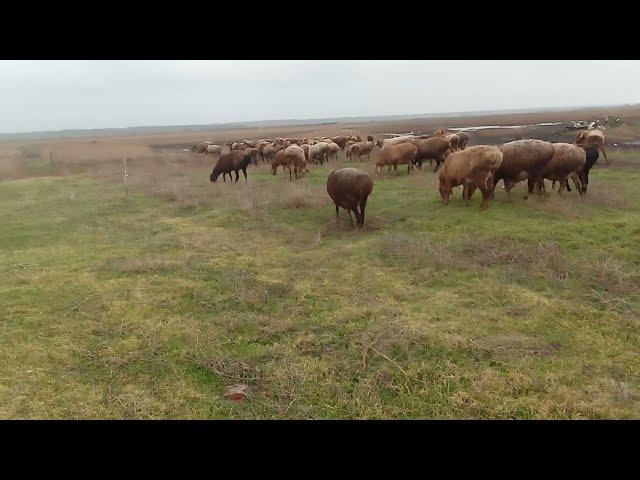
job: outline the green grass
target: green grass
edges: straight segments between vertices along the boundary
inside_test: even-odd
[[[122,187],[86,176],[34,178],[0,183],[0,418],[637,418],[640,413],[640,251],[640,173],[614,168],[593,170],[589,194],[582,200],[573,191],[561,199],[555,194],[523,201],[519,188],[509,197],[500,190],[486,212],[479,209],[479,195],[465,208],[458,190],[447,207],[439,203],[433,173],[376,175],[364,232],[353,232],[342,210],[340,224],[334,224],[334,209],[323,188],[329,168],[314,167],[308,176],[292,185],[282,176],[273,177],[265,170],[249,171],[250,185],[211,185],[205,175],[186,179],[198,200],[181,201],[176,191],[170,198],[133,185],[129,198],[123,198]],[[240,382],[251,386],[248,398],[234,403],[222,397],[228,387]]]

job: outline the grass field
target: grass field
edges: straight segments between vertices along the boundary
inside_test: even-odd
[[[639,418],[640,409],[640,172],[627,152],[623,167],[595,167],[585,199],[575,193],[523,200],[520,186],[509,197],[500,190],[486,212],[479,209],[479,195],[465,208],[458,188],[449,206],[439,203],[435,175],[429,172],[374,175],[372,164],[361,164],[375,180],[363,232],[352,231],[343,210],[338,225],[324,185],[330,168],[312,167],[310,175],[293,183],[280,173],[274,178],[265,167],[249,168],[249,184],[210,184],[210,164],[170,157],[152,164],[131,160],[130,195],[125,198],[116,162],[110,168],[46,177],[46,162],[31,166],[37,177],[0,182],[0,418]],[[248,398],[236,403],[222,397],[229,386],[240,382],[250,386]]]

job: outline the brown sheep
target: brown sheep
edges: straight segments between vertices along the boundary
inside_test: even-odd
[[[206,154],[220,155],[222,153],[222,149],[223,148],[218,145],[211,144],[207,146],[205,153]]]
[[[322,166],[324,162],[329,160],[328,159],[330,149],[329,145],[325,142],[320,142],[309,147],[309,161],[313,163],[320,163]]]
[[[272,145],[268,145],[263,148],[262,153],[262,158],[264,162],[273,162],[276,152],[278,151],[276,147]]]
[[[206,154],[208,146],[213,144],[213,142],[209,141],[204,141],[195,145],[191,148],[192,152],[196,154]]]
[[[607,157],[604,149],[605,139],[604,134],[599,130],[582,130],[576,135],[575,144],[585,147],[591,147],[596,148],[603,153],[606,165],[610,164]]]
[[[565,143],[553,143],[554,153],[551,159],[546,165],[539,178],[535,181],[529,177],[528,182],[528,191],[530,195],[536,186],[539,193],[544,192],[544,179],[560,182],[558,192],[560,195],[567,186],[567,180],[570,176],[576,188],[581,196],[583,192],[579,174],[582,170],[586,162],[586,153],[584,149],[576,145]]]
[[[378,139],[376,143],[377,146],[382,149],[400,144],[409,142],[413,141],[416,137],[412,135],[403,135],[405,136],[400,136],[388,139]]]
[[[425,139],[415,139],[410,142],[418,148],[418,152],[416,158],[416,164],[420,169],[424,160],[429,159],[431,161],[436,159],[436,166],[433,172],[436,172],[446,159],[451,152],[450,143],[442,137],[435,136]]]
[[[245,153],[246,153],[250,155],[255,166],[256,164],[257,166],[258,158],[258,148],[255,148],[249,147],[245,149]]]
[[[371,159],[370,155],[375,145],[373,142],[360,142],[362,141],[352,144],[350,153],[350,157],[353,162],[354,155],[357,156],[359,162],[362,155],[367,155],[369,160]]]
[[[234,142],[231,147],[231,150],[245,150],[247,147],[247,145],[241,142]]]
[[[307,161],[305,157],[304,150],[303,148],[297,145],[291,145],[284,150],[284,157],[288,165],[291,181],[291,166],[293,166],[296,179],[302,176],[307,169]]]
[[[451,150],[454,152],[458,150],[459,148],[459,137],[455,134],[446,134],[441,136],[450,143]]]
[[[463,131],[460,131],[455,134],[458,136],[459,140],[458,148],[461,150],[464,150],[470,138],[468,134],[469,133],[467,133]]]
[[[346,143],[348,139],[347,137],[343,135],[338,135],[340,136],[336,136],[332,137],[333,142],[334,142],[339,145],[339,147],[343,150],[345,149]]]
[[[335,142],[331,141],[327,142],[329,146],[328,158],[331,159],[338,161],[338,154],[340,150],[340,148]]]
[[[359,169],[348,167],[334,170],[330,173],[327,182],[327,191],[330,197],[334,202],[336,210],[336,221],[338,221],[339,207],[341,207],[349,212],[349,218],[352,225],[353,221],[351,215],[352,210],[356,217],[356,229],[362,229],[364,225],[365,210],[368,197],[372,192],[373,188],[373,182],[370,176],[365,172]]]
[[[248,181],[246,170],[251,162],[251,156],[240,150],[235,150],[221,155],[212,172],[210,175],[210,181],[215,183],[220,174],[223,173],[223,180],[226,184],[226,174],[229,174],[231,180],[231,172],[234,171],[236,176],[235,183],[237,183],[239,178],[239,170],[242,170],[246,181]]]
[[[477,187],[481,190],[483,198],[481,205],[482,209],[486,208],[493,188],[493,174],[500,166],[503,160],[503,155],[499,148],[491,146],[475,146],[467,149],[454,152],[447,157],[439,176],[439,190],[443,203],[448,204],[453,187],[463,184],[463,197],[467,206]]]
[[[493,198],[495,191],[495,187],[500,180],[503,180],[505,189],[508,193],[519,182],[524,180],[530,178],[535,182],[541,180],[543,171],[547,164],[551,159],[554,153],[554,149],[553,144],[540,140],[525,139],[527,140],[519,140],[506,143],[499,147],[503,154],[503,162],[494,175],[494,188],[492,194]]]
[[[274,158],[272,162],[272,174],[275,175],[277,174],[277,166],[283,166],[283,172],[288,167],[290,175],[291,178],[291,166],[286,157],[285,156],[285,149],[283,148],[275,152]]]
[[[413,167],[418,150],[417,146],[412,143],[401,143],[401,144],[382,149],[376,161],[376,169],[377,173],[381,173],[381,170],[384,165],[388,165],[388,171],[390,171],[392,164],[396,172],[397,170],[397,164],[407,164],[408,168],[408,175]]]

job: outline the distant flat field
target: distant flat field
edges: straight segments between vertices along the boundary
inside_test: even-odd
[[[423,418],[639,418],[640,405],[640,152],[610,149],[611,167],[598,162],[592,171],[588,194],[581,199],[574,190],[561,197],[547,184],[547,195],[523,200],[523,185],[508,195],[499,189],[486,211],[481,211],[479,194],[465,207],[458,188],[448,206],[438,201],[437,178],[426,164],[422,171],[375,174],[372,159],[355,165],[369,172],[375,183],[367,208],[364,231],[354,232],[343,210],[338,223],[324,184],[331,168],[348,164],[342,151],[336,164],[312,167],[304,178],[290,182],[287,174],[271,175],[269,165],[250,166],[248,183],[209,183],[213,160],[151,145],[188,144],[204,136],[174,135],[133,138],[72,139],[53,142],[5,142],[0,145],[0,365],[0,418]],[[415,128],[424,123],[357,127],[362,134]],[[238,403],[223,397],[229,386],[246,383],[249,395]],[[300,136],[322,131],[299,129],[278,129],[282,135]],[[123,155],[128,156],[128,196],[123,192]],[[237,131],[238,139],[259,137],[261,132]],[[222,142],[228,135],[210,131],[210,138]],[[330,125],[325,132],[341,132],[345,127]],[[529,123],[556,121],[540,115]],[[480,133],[471,141],[483,143]]]

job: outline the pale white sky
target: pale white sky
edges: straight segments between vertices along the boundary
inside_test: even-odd
[[[182,125],[264,120],[433,113],[464,111],[635,103],[640,101],[640,61],[344,61],[0,61],[0,133],[48,130],[163,125]]]

